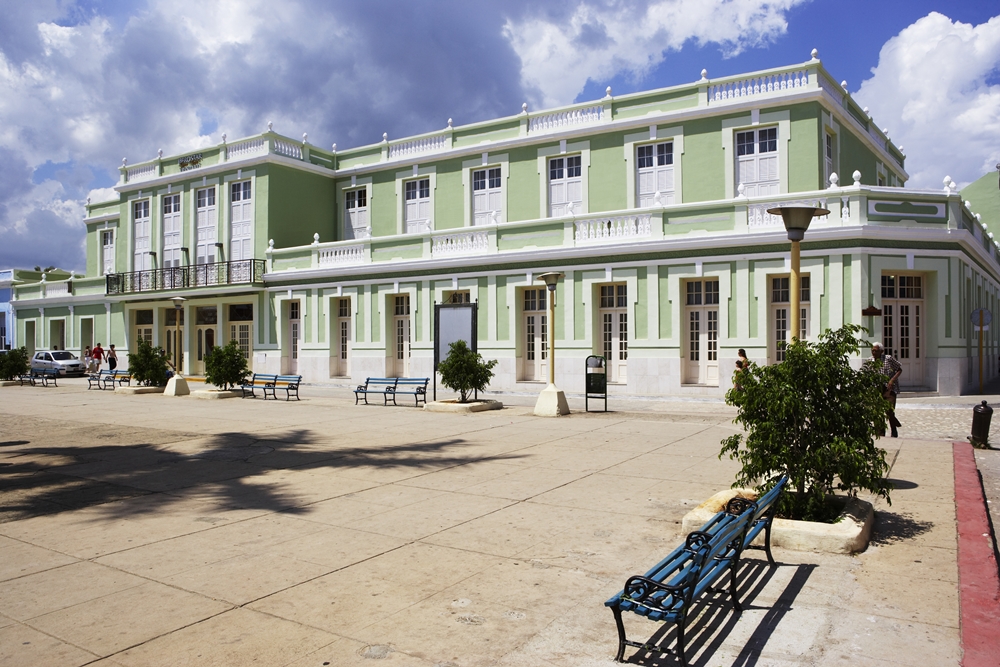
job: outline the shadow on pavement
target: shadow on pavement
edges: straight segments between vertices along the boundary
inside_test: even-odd
[[[902,513],[880,509],[875,514],[875,523],[870,541],[871,545],[881,546],[906,541],[926,533],[933,528],[934,523],[930,521],[923,521],[916,519],[909,513]]]
[[[261,476],[267,472],[326,469],[332,472],[370,467],[433,471],[489,460],[515,459],[516,455],[473,456],[462,454],[463,439],[366,446],[338,446],[327,433],[320,436],[304,428],[264,437],[250,433],[234,432],[205,437],[193,437],[166,445],[136,444],[86,446],[85,442],[67,446],[24,446],[22,451],[6,449],[0,463],[0,523],[95,506],[103,506],[98,519],[117,519],[163,511],[194,489],[222,509],[256,509],[296,513],[309,511],[292,484],[283,484],[279,474],[267,480]],[[122,499],[157,493],[157,502],[137,503],[112,503]],[[108,432],[93,435],[106,442]],[[22,446],[28,442],[13,441],[8,446]],[[189,451],[180,451],[189,443],[195,443]]]
[[[768,565],[767,561],[747,558],[740,562],[738,593],[743,611],[766,610],[765,614],[733,663],[734,666],[747,667],[758,664],[762,650],[817,566],[813,564],[785,565],[779,563],[777,567],[794,568],[794,572],[784,590],[772,606],[756,606],[755,601],[776,573],[776,568]],[[689,664],[695,667],[718,664],[715,654],[740,621],[743,614],[733,610],[728,591],[728,578],[724,577],[711,595],[705,596],[700,604],[696,603],[694,620],[689,620],[686,632],[685,651]],[[675,654],[639,651],[626,659],[627,663],[656,667],[681,665],[680,659]],[[678,629],[673,625],[663,625],[645,642],[675,649]]]

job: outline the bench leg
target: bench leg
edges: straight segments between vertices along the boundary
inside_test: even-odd
[[[685,654],[685,648],[684,641],[685,637],[686,615],[678,623],[677,650],[677,655],[679,660],[682,665],[687,665]]]
[[[771,551],[771,529],[773,521],[773,517],[768,517],[768,518],[765,530],[765,550],[769,565],[773,566],[776,564]]]
[[[626,645],[626,636],[620,609],[616,607],[612,609],[615,618],[619,639],[619,647],[615,659],[616,662],[622,662],[624,658],[624,653]]]
[[[742,608],[738,598],[737,583],[737,573],[739,562],[739,556],[737,555],[733,560],[730,567],[731,581],[731,594],[734,610],[737,612],[741,612]]]

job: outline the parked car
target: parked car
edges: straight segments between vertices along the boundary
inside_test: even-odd
[[[56,350],[52,351],[37,351],[31,361],[31,366],[32,370],[50,369],[57,369],[60,376],[77,375],[83,376],[86,371],[84,363],[75,355],[67,351],[61,350]]]

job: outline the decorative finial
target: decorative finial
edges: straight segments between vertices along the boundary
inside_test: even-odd
[[[228,134],[224,133],[221,135],[222,141],[222,143],[225,144],[227,140],[227,135]]]
[[[527,113],[528,109],[528,104],[529,103],[525,102],[523,103],[522,104],[522,113]]]
[[[887,128],[882,128],[882,133],[887,137],[889,136],[889,132]]]
[[[336,153],[337,149],[337,144],[334,142],[332,145],[332,152],[335,153]]]
[[[124,168],[127,164],[127,159],[128,158],[124,157],[122,159],[122,165]]]
[[[737,188],[738,196],[744,196],[745,189],[745,185],[742,182],[738,184]]]
[[[314,233],[313,238],[313,242],[315,246],[319,243],[319,239],[320,237],[319,233]]]
[[[868,118],[871,118],[871,114],[868,107],[867,106],[863,108],[863,111]]]
[[[88,207],[91,203],[91,198],[89,197],[87,197],[86,202],[86,203]]]
[[[951,177],[948,175],[946,175],[943,180],[943,185],[947,187],[951,181]]]
[[[972,206],[970,201],[969,200],[965,200],[964,202],[964,206],[971,211]]]
[[[855,170],[852,175],[853,180],[855,186],[860,186],[861,182],[862,175],[859,170]]]
[[[811,51],[811,56],[812,60],[817,60],[818,58],[818,49],[814,48]]]
[[[612,98],[612,88],[611,86],[607,86],[606,91],[606,97],[610,98],[611,96]]]
[[[158,149],[157,153],[159,159],[162,159],[163,151],[162,149]]]
[[[841,84],[840,84],[842,88],[846,91],[848,90],[848,84],[846,80],[842,80]]]
[[[307,133],[303,133],[302,138],[302,143],[305,144],[306,144],[308,139],[308,135]]]
[[[902,153],[904,152],[904,148],[901,144],[900,146],[898,146],[899,151]]]
[[[269,120],[267,124],[267,127],[269,132],[273,131],[273,122]]]
[[[447,126],[449,129],[453,128],[453,119],[449,117],[447,122]]]
[[[387,132],[384,132],[382,136],[382,138],[383,142],[387,142],[387,136],[388,138]]]
[[[268,251],[272,251],[274,247],[274,243],[275,243],[273,239],[269,239],[268,244]]]
[[[836,172],[832,172],[829,177],[830,188],[834,188],[838,187],[839,181],[839,177]]]
[[[701,72],[701,80],[704,81],[708,81],[707,76],[708,72],[707,69],[702,69]]]
[[[948,186],[950,193],[954,194],[957,189],[957,183],[953,180],[951,180],[948,185]]]

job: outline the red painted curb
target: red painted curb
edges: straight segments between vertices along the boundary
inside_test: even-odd
[[[1000,581],[987,519],[986,505],[972,445],[968,443],[953,442],[956,510],[958,538],[958,555],[961,635],[964,654],[962,662],[963,667],[997,667],[1000,663]]]

